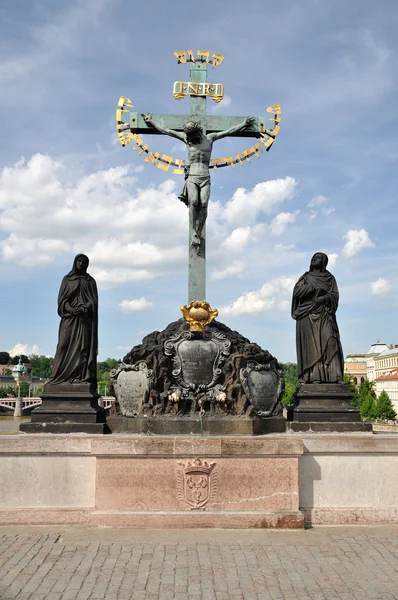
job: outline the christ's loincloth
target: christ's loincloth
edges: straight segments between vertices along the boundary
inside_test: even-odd
[[[190,175],[188,171],[185,177],[185,181],[183,189],[179,195],[178,198],[188,206],[189,199],[188,198],[188,192],[187,187],[189,183],[196,185],[199,190],[207,185],[210,185],[210,175]]]

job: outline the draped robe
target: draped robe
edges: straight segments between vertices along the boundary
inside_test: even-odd
[[[76,272],[74,262],[74,267],[62,280],[58,298],[58,313],[61,318],[58,342],[50,382],[54,384],[69,383],[89,383],[96,388],[96,368],[98,344],[98,296],[96,282],[89,274]],[[81,313],[75,316],[72,311],[83,304],[88,307],[87,313]]]
[[[292,310],[292,316],[296,321],[296,338],[298,369],[298,376],[300,381],[306,383],[319,382],[323,383],[343,381],[344,361],[337,322],[335,315],[338,306],[339,294],[335,278],[329,271],[325,270],[320,272],[311,271],[307,272],[298,280],[293,291]],[[327,297],[326,304],[317,304],[317,299],[322,296]]]

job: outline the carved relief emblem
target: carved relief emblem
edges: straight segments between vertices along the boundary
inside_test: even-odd
[[[192,510],[205,509],[208,503],[213,500],[217,489],[217,474],[216,463],[209,463],[196,457],[192,462],[182,463],[178,463],[177,476],[177,487],[180,503],[184,506]]]

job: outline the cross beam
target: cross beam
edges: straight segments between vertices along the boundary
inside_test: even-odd
[[[217,115],[211,116],[206,114],[198,119],[206,133],[213,133],[223,131],[239,124],[245,119],[245,116],[221,116]],[[187,121],[191,120],[193,115],[152,114],[153,120],[164,126],[177,131],[182,132]],[[141,134],[162,135],[159,131],[148,125],[140,113],[130,112],[130,128],[132,133],[137,134]],[[245,130],[234,134],[234,137],[251,137],[258,138],[260,134],[265,132],[266,126],[266,117],[256,117],[255,123]]]

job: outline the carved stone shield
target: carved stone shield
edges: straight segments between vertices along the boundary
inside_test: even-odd
[[[165,342],[165,354],[169,356],[173,356],[173,364],[174,368],[172,374],[180,388],[185,389],[200,390],[209,390],[215,387],[221,373],[220,365],[230,353],[230,342],[225,335],[217,331],[209,330],[202,333],[193,333],[189,331],[184,331]]]
[[[148,369],[145,362],[140,362],[134,365],[129,365],[124,363],[120,363],[119,367],[111,371],[110,376],[111,376],[114,393],[119,405],[122,415],[128,417],[135,417],[140,413],[143,403],[147,402],[149,397],[149,393],[152,388],[154,379],[154,374],[152,370]]]
[[[284,385],[283,374],[281,370],[277,369],[271,364],[260,364],[255,361],[248,361],[246,368],[240,370],[240,377],[246,396],[253,406],[255,413],[259,416],[266,417],[275,414],[279,414],[281,406],[280,401],[283,391]]]
[[[208,463],[198,458],[186,464],[179,463],[177,471],[177,486],[179,498],[182,505],[188,507],[192,510],[196,509],[200,509],[204,510],[209,501],[214,499],[217,487],[217,478],[216,463]]]

